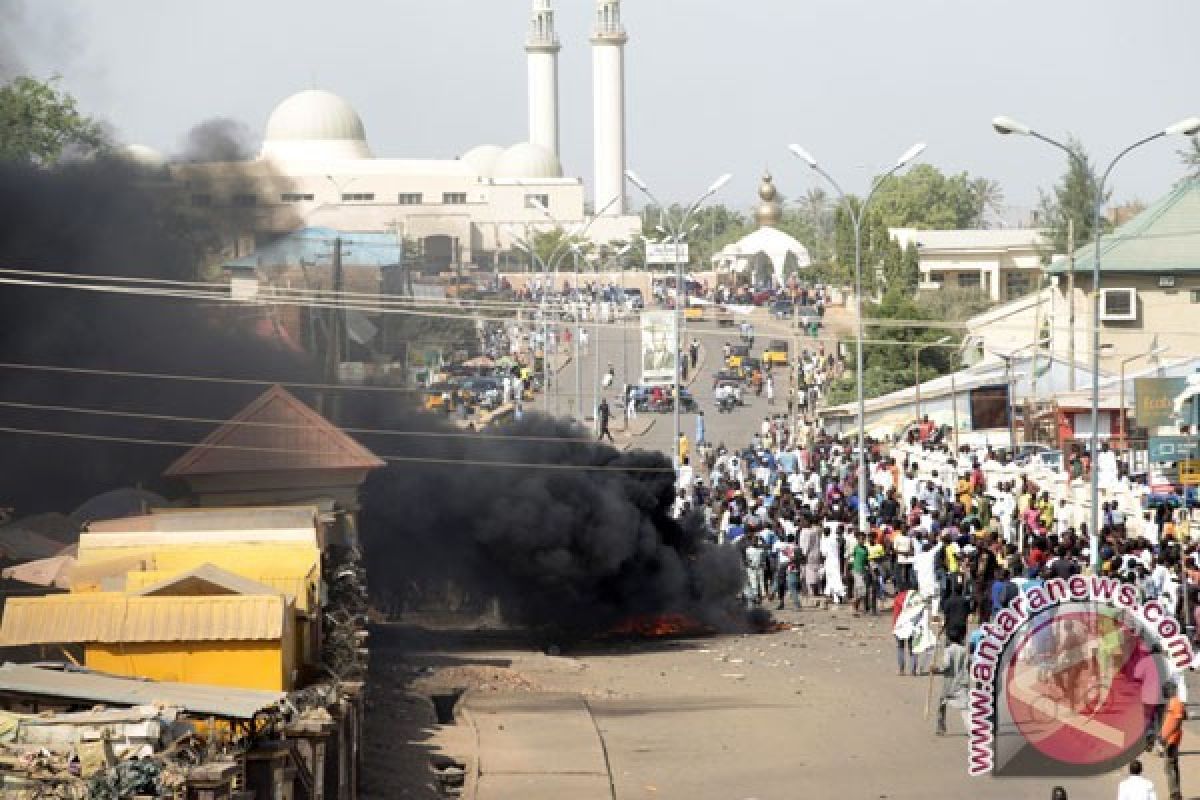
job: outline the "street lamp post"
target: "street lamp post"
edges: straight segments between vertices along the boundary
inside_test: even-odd
[[[680,421],[680,409],[682,398],[681,358],[683,314],[681,309],[686,303],[687,295],[683,280],[683,263],[680,251],[681,244],[689,232],[687,223],[703,203],[723,188],[733,177],[729,174],[724,174],[711,184],[707,190],[689,207],[676,223],[663,214],[663,223],[667,228],[666,232],[674,242],[676,293],[674,307],[674,364],[673,421],[674,439],[672,443],[672,460],[677,468],[682,466],[679,459]],[[653,194],[646,183],[633,170],[626,170],[626,178],[657,206],[665,211],[666,207]]]
[[[945,336],[932,343],[920,343],[915,346],[914,351],[914,370],[915,392],[915,419],[919,422],[921,419],[921,398],[920,355],[925,348],[940,346],[947,344],[952,341],[952,337]]]
[[[1125,406],[1126,398],[1126,368],[1129,363],[1144,357],[1154,358],[1167,352],[1169,347],[1165,345],[1160,345],[1152,348],[1151,350],[1128,357],[1122,360],[1120,366],[1120,380],[1119,421],[1120,445],[1122,450],[1128,450],[1127,431],[1127,415]]]
[[[1091,435],[1090,440],[1091,462],[1090,488],[1091,500],[1089,532],[1092,567],[1097,572],[1100,564],[1099,529],[1100,518],[1099,501],[1099,479],[1096,461],[1099,450],[1099,418],[1101,279],[1102,239],[1101,218],[1105,201],[1105,187],[1114,168],[1124,157],[1137,148],[1161,138],[1177,135],[1193,136],[1200,133],[1200,117],[1190,117],[1142,138],[1124,148],[1112,159],[1097,181],[1094,171],[1091,176],[1095,185],[1095,195],[1092,199],[1093,224],[1092,305],[1092,359]],[[1088,167],[1076,151],[1064,144],[1040,133],[1025,124],[1008,117],[1001,116],[994,119],[992,123],[994,130],[1001,135],[1017,134],[1032,137],[1063,151],[1086,172]],[[1075,298],[1068,300],[1074,309]]]
[[[856,384],[858,415],[858,524],[860,532],[869,533],[868,511],[866,502],[867,484],[865,438],[864,350],[863,345],[864,335],[862,289],[862,227],[868,206],[878,190],[886,180],[908,165],[922,153],[927,146],[923,143],[918,143],[905,152],[888,171],[874,180],[865,199],[857,209],[835,179],[819,165],[816,159],[797,143],[788,148],[794,155],[804,161],[833,187],[852,222],[855,242],[855,302],[857,323],[856,328]]]
[[[557,265],[568,251],[574,251],[576,255],[576,291],[578,287],[578,249],[575,239],[585,236],[593,224],[622,198],[616,196],[606,206],[592,216],[590,220],[568,231],[551,213],[546,205],[536,198],[530,196],[526,202],[560,230],[564,230],[565,234],[548,261],[552,262],[554,266],[555,283],[557,283]],[[547,339],[543,342],[544,364],[544,409],[548,412],[549,374]],[[515,238],[518,246],[527,251],[535,261],[540,261],[531,242]],[[577,390],[575,402],[579,402],[581,395],[578,373],[578,338],[576,335]],[[556,392],[556,413],[558,396]]]
[[[543,332],[542,337],[543,367],[543,412],[549,414],[549,400],[551,375],[549,364],[549,329],[546,299],[548,293],[551,269],[556,280],[558,264],[568,251],[571,239],[579,233],[569,233],[547,259],[541,259],[532,241],[517,235],[511,228],[509,232],[515,245],[530,256],[531,263],[541,268],[543,276],[543,284],[539,306],[541,311]]]

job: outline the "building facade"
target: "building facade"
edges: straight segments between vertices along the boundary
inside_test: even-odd
[[[998,303],[1015,299],[1036,290],[1048,250],[1042,229],[919,230],[908,228],[894,228],[889,232],[902,248],[914,243],[919,253],[920,289],[933,291],[948,288],[979,291]]]

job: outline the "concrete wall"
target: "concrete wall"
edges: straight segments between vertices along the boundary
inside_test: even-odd
[[[1114,374],[1119,371],[1121,361],[1131,356],[1147,352],[1157,344],[1169,346],[1168,357],[1176,358],[1194,355],[1200,348],[1200,303],[1193,302],[1193,291],[1200,291],[1200,274],[1181,273],[1175,276],[1175,288],[1158,288],[1158,274],[1106,274],[1102,276],[1101,288],[1132,288],[1137,290],[1137,319],[1129,322],[1101,321],[1101,369]],[[1073,299],[1075,306],[1075,350],[1077,359],[1090,363],[1092,355],[1092,332],[1093,311],[1090,291],[1090,275],[1077,275],[1073,297],[1068,295],[1066,276],[1057,276],[1056,299],[1057,316],[1054,325],[1054,350],[1064,356],[1072,335],[1068,324],[1069,302]],[[1144,360],[1131,363],[1127,369],[1134,370],[1147,366]]]

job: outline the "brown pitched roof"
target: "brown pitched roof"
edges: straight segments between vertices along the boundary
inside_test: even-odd
[[[172,464],[165,472],[166,476],[182,477],[234,473],[353,469],[374,469],[384,466],[384,462],[283,388],[275,385]]]

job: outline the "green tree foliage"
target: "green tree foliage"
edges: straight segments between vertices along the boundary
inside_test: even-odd
[[[998,182],[981,176],[971,179],[969,186],[974,204],[974,218],[972,222],[972,227],[981,228],[987,227],[987,215],[989,211],[998,214],[1003,211],[1005,198],[1003,190]]]
[[[1093,217],[1098,189],[1098,181],[1089,157],[1083,145],[1079,140],[1072,137],[1066,145],[1074,155],[1067,158],[1067,168],[1060,182],[1049,192],[1041,192],[1040,213],[1043,226],[1048,229],[1049,250],[1053,253],[1067,253],[1069,221],[1073,221],[1076,246],[1091,241],[1094,235],[1093,226]],[[1106,231],[1110,227],[1102,217],[1101,224]],[[1110,199],[1107,193],[1102,200],[1106,203]]]
[[[959,229],[971,227],[977,223],[979,202],[972,181],[966,173],[948,176],[931,164],[919,164],[906,173],[889,178],[880,188],[872,202],[872,210],[880,215],[887,227],[904,227],[930,229]]]
[[[74,97],[59,88],[57,78],[45,82],[21,75],[0,88],[0,160],[44,166],[51,166],[57,163],[68,149],[73,147],[86,151],[96,151],[104,146],[105,138],[97,122],[79,112]]]
[[[885,325],[866,325],[864,336],[868,343],[864,347],[864,390],[867,397],[875,397],[912,386],[916,375],[914,371],[916,348],[919,344],[930,345],[946,335],[945,330],[916,327],[893,327]],[[867,318],[877,320],[932,321],[939,318],[926,305],[917,301],[914,296],[897,290],[886,291],[880,302],[864,304],[864,313]],[[945,374],[957,367],[957,343],[952,341],[943,345],[922,347],[920,354],[920,379],[924,381]],[[834,405],[852,400],[856,395],[855,361],[853,357],[853,342],[848,342],[851,348],[850,369],[831,387],[829,403]]]
[[[693,213],[687,223],[687,229],[692,232],[685,239],[689,243],[690,267],[705,268],[711,261],[712,256],[726,246],[744,236],[753,229],[745,214],[722,205],[717,204],[700,208]],[[643,212],[643,237],[653,240],[661,240],[670,232],[678,229],[688,208],[678,204],[673,204],[665,210],[656,206],[647,206]],[[644,263],[644,242],[639,239],[629,257],[636,263]]]

